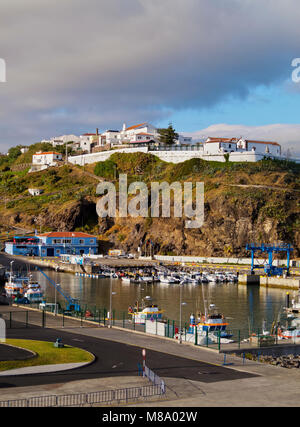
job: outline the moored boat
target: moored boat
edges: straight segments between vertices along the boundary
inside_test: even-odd
[[[30,281],[32,282],[29,282],[24,294],[24,295],[28,300],[31,303],[38,303],[43,301],[44,297],[43,293],[40,286],[38,282]]]
[[[145,324],[146,320],[161,320],[163,312],[157,305],[145,302],[145,300],[143,300],[141,304],[137,301],[134,306],[130,306],[128,310],[128,313],[131,317],[132,322],[136,324]]]

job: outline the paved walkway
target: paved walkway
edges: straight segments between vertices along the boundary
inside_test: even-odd
[[[79,368],[86,365],[86,363],[65,363],[63,364],[55,364],[35,366],[26,367],[14,369],[6,370],[8,371],[0,371],[0,376],[6,376],[25,375],[41,373],[46,373],[55,372],[73,369]]]

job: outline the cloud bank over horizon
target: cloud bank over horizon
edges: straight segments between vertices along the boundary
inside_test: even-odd
[[[208,2],[204,0],[114,0],[89,0],[85,2],[78,0],[1,0],[0,57],[5,59],[7,67],[7,83],[0,83],[0,152],[16,144],[30,144],[60,134],[79,134],[96,129],[119,128],[124,122],[131,124],[147,121],[159,126],[172,118],[176,114],[192,109],[200,113],[235,99],[245,103],[256,87],[282,86],[291,78],[291,59],[300,56],[299,48],[300,28],[298,24],[300,8],[297,0],[234,0]],[[187,122],[185,127],[195,132],[201,126]],[[295,94],[300,89],[294,85],[288,89]],[[266,107],[261,103],[261,118]],[[236,119],[233,115],[230,122],[235,123]],[[287,113],[284,121],[289,122]]]

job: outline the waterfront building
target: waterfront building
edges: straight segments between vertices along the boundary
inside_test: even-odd
[[[96,236],[81,232],[47,232],[49,233],[38,234],[31,236],[14,236],[13,240],[5,243],[5,252],[12,255],[45,256],[49,257],[54,256],[59,256],[62,254],[72,254],[76,255],[91,254],[98,254],[98,245]]]

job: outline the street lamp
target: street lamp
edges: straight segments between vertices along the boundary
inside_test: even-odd
[[[10,272],[10,282],[12,282],[12,265],[14,262],[14,260],[10,261],[10,267],[11,265]]]
[[[114,295],[117,293],[112,291],[112,277],[110,277],[110,304],[109,321],[109,328],[112,328],[112,295]]]
[[[183,285],[186,281],[184,280],[182,281],[181,281],[179,285],[180,287],[180,316],[179,333],[179,343],[182,344],[182,306],[187,304],[184,302],[182,302],[182,289]]]
[[[61,284],[56,284],[55,287],[55,309],[54,314],[56,317],[57,313],[57,290],[60,285]]]

